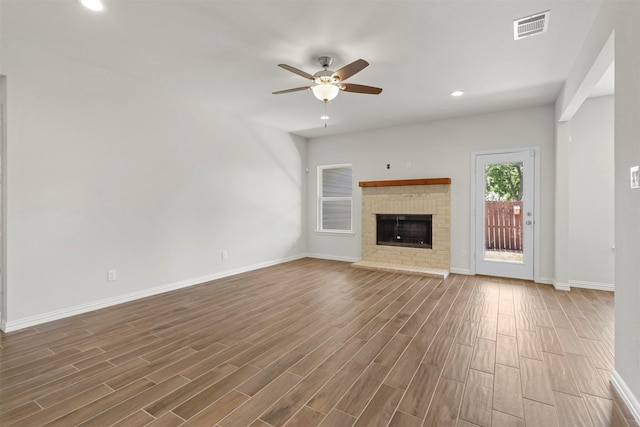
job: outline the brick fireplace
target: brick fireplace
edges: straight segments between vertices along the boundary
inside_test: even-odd
[[[362,190],[362,260],[353,266],[357,267],[412,273],[436,277],[446,277],[450,272],[450,178],[420,179],[384,181],[368,181],[358,183]],[[389,246],[376,244],[376,215],[431,215],[432,227],[432,243],[431,248]]]

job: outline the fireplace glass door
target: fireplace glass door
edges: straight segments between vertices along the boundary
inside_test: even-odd
[[[416,215],[394,214],[376,214],[376,244],[379,245],[408,247],[428,249],[432,247],[432,215]]]

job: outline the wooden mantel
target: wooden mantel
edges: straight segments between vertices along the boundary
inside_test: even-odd
[[[422,185],[434,185],[451,184],[451,178],[425,178],[421,179],[392,180],[372,181],[360,181],[359,184],[360,187],[374,187],[397,186]]]

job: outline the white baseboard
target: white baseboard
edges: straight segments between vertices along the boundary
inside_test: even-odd
[[[454,274],[467,275],[473,275],[472,271],[469,269],[462,269],[456,268],[452,268],[451,267],[450,272]]]
[[[309,253],[305,255],[308,256],[306,257],[321,259],[337,261],[353,262],[357,262],[362,260],[360,258],[346,257],[332,255],[326,254],[321,254]]]
[[[611,381],[617,391],[618,392],[637,423],[640,423],[640,403],[614,368],[611,374]]]
[[[564,283],[558,282],[552,279],[548,279],[553,285],[556,290],[570,291],[571,287],[580,288],[598,290],[611,291],[615,291],[615,285],[613,284],[593,282],[574,280],[569,280],[568,283]],[[540,280],[541,283],[546,283],[544,282]]]
[[[553,278],[543,277],[539,277],[535,278],[534,276],[534,282],[537,283],[541,284],[554,285],[554,280]]]
[[[582,288],[589,289],[597,290],[612,291],[612,293],[615,289],[615,284],[603,283],[593,282],[573,280],[569,280],[569,285],[572,287]]]
[[[2,323],[0,326],[1,330],[6,333],[34,326],[56,320],[80,314],[155,295],[231,276],[307,257],[305,254],[293,256],[269,261],[220,272],[205,276],[198,277],[135,292],[76,306]]]
[[[556,280],[552,280],[552,284],[556,290],[570,291],[570,285],[569,283],[565,283],[557,282]]]

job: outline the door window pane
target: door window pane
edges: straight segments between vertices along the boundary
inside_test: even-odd
[[[521,263],[523,262],[523,222],[522,201],[524,196],[523,191],[523,163],[500,163],[490,164],[485,167],[485,195],[484,199],[485,223],[485,242],[484,259],[488,260]]]

